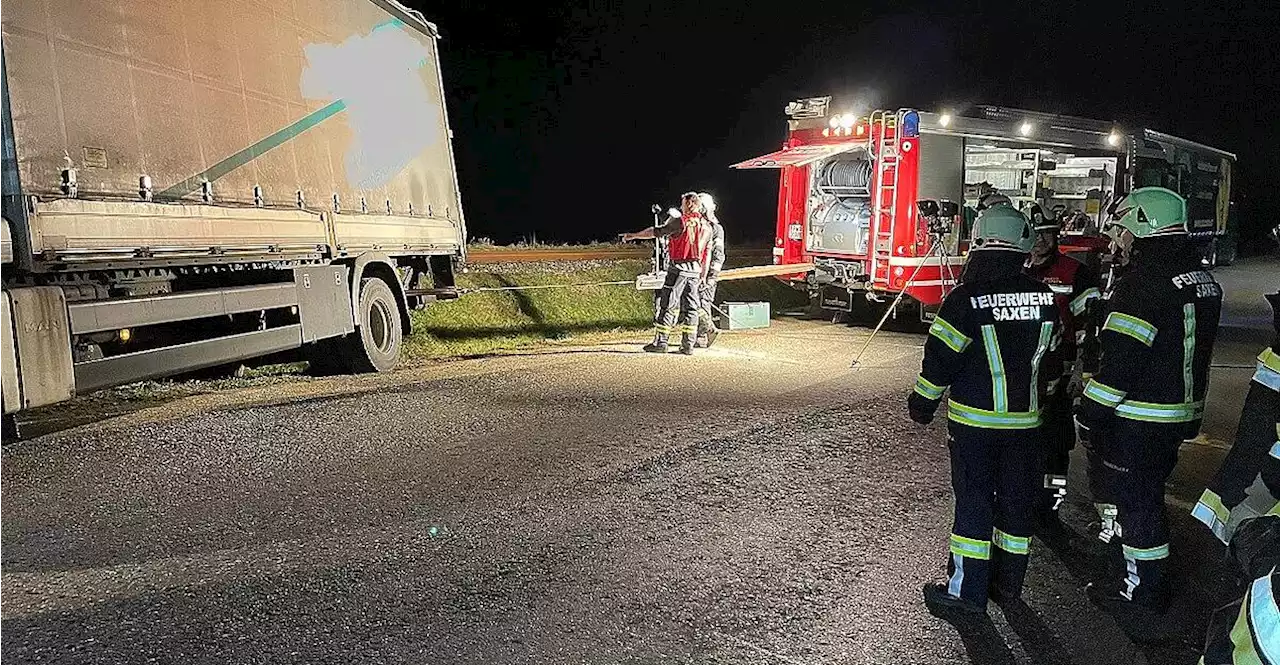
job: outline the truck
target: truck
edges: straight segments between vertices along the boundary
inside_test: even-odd
[[[1101,233],[1109,204],[1136,187],[1158,185],[1178,191],[1188,200],[1189,233],[1204,240],[1210,257],[1227,230],[1232,168],[1237,157],[1229,152],[1145,128],[1126,131],[1118,123],[994,106],[979,106],[963,111],[927,112],[912,108],[872,110],[864,113],[832,112],[830,96],[794,100],[785,109],[789,129],[782,149],[730,165],[736,169],[779,169],[774,264],[815,266],[782,277],[797,288],[807,290],[815,308],[851,312],[859,294],[872,301],[903,298],[927,321],[958,278],[967,248],[967,238],[980,198],[993,191],[1005,194],[1023,211],[1037,204],[1044,213],[1064,220],[1064,250],[1095,254],[1108,243]]]
[[[440,66],[437,28],[419,13],[391,0],[303,0],[285,3],[161,3],[126,0],[79,0],[54,6],[35,0],[6,2],[2,19],[3,234],[2,391],[6,430],[16,413],[108,387],[299,351],[317,368],[339,372],[377,372],[396,366],[413,309],[456,295],[454,272],[465,258],[466,234]]]

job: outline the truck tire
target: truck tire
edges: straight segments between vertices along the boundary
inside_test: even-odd
[[[389,371],[397,365],[403,338],[399,308],[395,294],[381,278],[361,278],[355,333],[341,339],[346,343],[343,355],[350,370],[357,373]]]

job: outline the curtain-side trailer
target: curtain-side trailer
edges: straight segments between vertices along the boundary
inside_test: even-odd
[[[313,363],[335,371],[383,371],[396,365],[411,310],[437,298],[455,297],[454,268],[464,258],[466,233],[446,114],[435,25],[392,0],[303,0],[275,3],[79,0],[73,3],[15,0],[3,4],[3,29],[3,412],[7,415],[97,389],[301,349]]]

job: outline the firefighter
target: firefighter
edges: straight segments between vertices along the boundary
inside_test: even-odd
[[[1028,218],[1011,206],[999,204],[984,211],[976,220],[970,252],[959,285],[945,298],[926,340],[922,370],[907,404],[911,419],[921,424],[930,423],[946,389],[951,391],[947,406],[952,485],[956,499],[947,580],[924,585],[925,601],[933,611],[984,612],[990,593],[999,601],[1019,597],[1026,571],[1032,525],[1032,510],[1040,483],[1040,439],[1041,409],[1049,383],[1061,371],[1056,349],[1059,316],[1051,288],[1029,276],[1022,269],[1035,239]]]
[[[692,356],[699,312],[701,280],[706,270],[711,228],[705,218],[705,207],[696,191],[682,195],[680,218],[669,218],[663,225],[621,235],[623,241],[655,238],[659,236],[667,238],[668,266],[666,277],[659,294],[659,303],[655,316],[655,336],[652,342],[644,347],[644,351],[654,353],[667,353],[670,335],[676,330],[677,313],[681,338],[680,353]]]
[[[1257,360],[1257,368],[1245,397],[1234,443],[1215,476],[1202,494],[1192,512],[1193,517],[1204,523],[1225,544],[1230,543],[1232,535],[1241,521],[1264,514],[1275,507],[1280,498],[1280,292],[1266,296],[1273,309],[1274,335],[1270,346],[1263,349]]]
[[[711,233],[708,254],[708,261],[700,295],[702,307],[698,322],[698,334],[695,346],[707,348],[714,344],[719,332],[714,323],[712,313],[719,274],[725,261],[725,245],[724,230],[717,216],[715,199],[709,194],[704,192],[698,195],[706,211],[707,218],[711,226]]]
[[[1230,554],[1245,585],[1243,598],[1214,611],[1210,620],[1201,665],[1280,665],[1280,527],[1280,504],[1267,515],[1250,518],[1242,522],[1231,539]],[[1278,489],[1272,484],[1272,493]]]
[[[1029,208],[1036,237],[1028,266],[1028,273],[1048,285],[1054,292],[1063,328],[1059,354],[1064,364],[1054,375],[1060,387],[1044,406],[1044,423],[1041,430],[1044,442],[1044,466],[1043,491],[1035,513],[1038,521],[1049,534],[1058,535],[1063,533],[1057,511],[1066,495],[1070,451],[1075,446],[1075,432],[1072,414],[1072,398],[1079,393],[1073,381],[1074,372],[1078,357],[1082,365],[1082,378],[1089,378],[1096,365],[1096,359],[1081,351],[1094,348],[1086,339],[1091,328],[1089,314],[1094,302],[1100,297],[1097,277],[1079,261],[1059,253],[1060,226],[1056,218],[1046,218],[1037,204]]]
[[[1280,574],[1275,570],[1280,563],[1280,292],[1266,296],[1273,309],[1273,337],[1270,345],[1261,352],[1240,417],[1236,440],[1219,470],[1192,510],[1192,516],[1206,524],[1217,538],[1229,546],[1241,574],[1249,586],[1242,600],[1217,610],[1210,622],[1203,663],[1214,665],[1265,663],[1280,665],[1280,612],[1275,601],[1280,593]]]
[[[1197,435],[1202,417],[1210,361],[1221,310],[1222,292],[1212,275],[1201,268],[1197,251],[1186,234],[1186,201],[1166,188],[1146,187],[1134,190],[1114,205],[1109,228],[1130,266],[1105,297],[1106,318],[1099,333],[1101,356],[1098,371],[1085,385],[1077,420],[1089,438],[1091,474],[1111,492],[1117,506],[1124,568],[1119,575],[1090,584],[1089,596],[1105,607],[1125,607],[1148,614],[1164,612],[1168,599],[1165,572],[1169,551],[1168,526],[1164,512],[1164,483],[1175,467],[1180,442]]]

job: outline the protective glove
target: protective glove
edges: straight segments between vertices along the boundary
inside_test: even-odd
[[[909,417],[915,422],[922,425],[927,425],[932,422],[939,402],[935,400],[930,400],[913,391],[909,396],[907,401]]]

